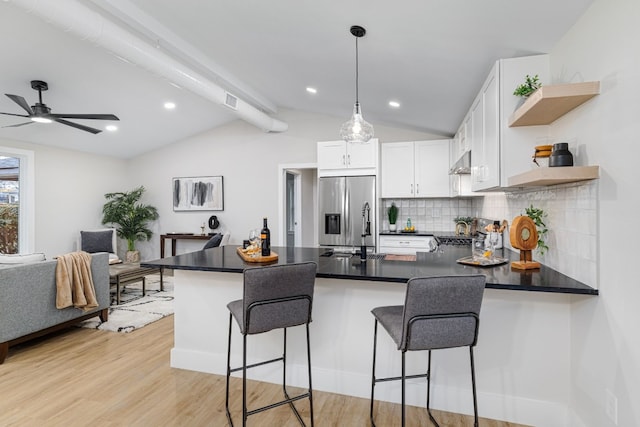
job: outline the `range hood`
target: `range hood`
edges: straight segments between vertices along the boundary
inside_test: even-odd
[[[456,162],[450,169],[449,172],[450,175],[465,174],[471,174],[471,151],[466,151]]]

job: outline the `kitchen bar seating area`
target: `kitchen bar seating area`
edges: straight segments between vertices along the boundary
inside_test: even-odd
[[[535,273],[510,269],[509,263],[487,269],[455,262],[471,250],[469,246],[448,246],[443,251],[419,252],[412,262],[380,259],[361,260],[359,256],[343,257],[321,248],[273,247],[279,258],[268,265],[279,266],[311,261],[317,265],[314,294],[313,321],[310,325],[313,389],[369,399],[371,395],[371,364],[371,347],[371,323],[371,311],[378,307],[404,304],[408,282],[412,277],[481,275],[485,282],[479,334],[482,338],[474,349],[479,416],[491,418],[500,403],[492,396],[505,379],[516,382],[529,394],[548,393],[546,383],[566,374],[567,365],[546,350],[550,341],[566,352],[569,330],[566,322],[573,298],[597,295],[596,290],[545,266]],[[226,303],[243,297],[243,271],[257,267],[238,256],[238,246],[230,245],[147,262],[143,265],[173,270],[175,293],[174,346],[171,351],[171,367],[225,375],[228,350],[226,332],[221,328],[202,329],[199,325],[224,324],[228,321]],[[430,404],[435,408],[473,415],[472,385],[466,368],[469,362],[455,349],[443,349],[434,354],[435,362],[431,371]],[[309,387],[305,333],[295,328],[287,332],[287,384],[303,388]],[[246,356],[249,365],[272,358],[273,349],[282,348],[281,338],[267,333],[250,337],[252,352]],[[379,333],[376,366],[386,372],[401,372],[400,359],[392,338]],[[404,404],[423,407],[427,397],[425,384],[408,381]],[[402,393],[396,381],[377,385],[375,400],[400,403]],[[246,372],[248,379],[282,384],[281,372],[260,366]],[[406,361],[406,373],[424,371],[425,361],[410,351]],[[231,356],[236,360],[242,357],[242,345],[231,342]],[[510,261],[519,259],[516,253],[503,248],[499,254]],[[516,406],[526,403],[512,402]]]

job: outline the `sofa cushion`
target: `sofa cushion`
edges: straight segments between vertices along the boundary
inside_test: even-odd
[[[105,230],[103,231],[81,231],[81,250],[90,253],[104,252],[113,253],[115,252],[113,246],[113,230]]]
[[[45,257],[44,253],[33,253],[31,254],[0,254],[0,264],[16,264],[31,263],[36,262],[45,261]]]
[[[220,246],[223,236],[221,233],[216,233],[209,239],[205,245],[204,244],[203,250]]]

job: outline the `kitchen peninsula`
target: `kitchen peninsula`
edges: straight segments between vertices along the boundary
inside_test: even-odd
[[[597,290],[544,266],[538,271],[512,270],[509,264],[486,268],[457,264],[456,259],[469,255],[469,247],[445,246],[441,252],[419,253],[415,261],[395,261],[372,259],[360,265],[358,257],[326,256],[326,249],[273,247],[279,255],[278,264],[315,260],[318,265],[311,329],[311,341],[314,389],[367,398],[369,394],[373,326],[372,307],[404,303],[405,281],[415,276],[482,273],[488,277],[481,315],[479,340],[476,352],[476,367],[481,415],[508,420],[514,411],[546,411],[552,416],[561,416],[557,405],[567,399],[564,387],[550,388],[548,384],[568,384],[569,364],[565,357],[556,357],[569,352],[569,313],[572,305],[598,294]],[[238,256],[236,246],[225,246],[142,263],[150,267],[161,267],[174,270],[175,341],[171,354],[171,367],[225,375],[226,355],[229,314],[225,304],[242,296],[242,271],[257,264],[246,263]],[[465,352],[454,349],[434,353],[434,407],[455,412],[472,413]],[[292,365],[289,383],[302,386],[306,382],[303,331],[293,327],[289,333],[290,338],[287,356]],[[249,337],[250,353],[257,358],[248,362],[275,357],[282,335],[275,332]],[[400,368],[400,361],[393,341],[381,337],[378,359],[389,375],[398,375]],[[426,398],[424,383],[409,383],[406,403],[422,406]],[[251,378],[277,383],[281,374],[275,367],[262,367],[253,372]],[[401,396],[396,384],[381,386],[378,399],[397,402]],[[408,372],[424,369],[425,355],[411,354],[407,359]],[[232,343],[232,358],[237,362],[241,356],[241,339]],[[517,254],[504,248],[503,257],[516,261]]]

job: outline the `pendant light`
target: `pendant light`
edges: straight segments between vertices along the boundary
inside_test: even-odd
[[[343,124],[340,130],[340,134],[343,139],[348,142],[358,142],[362,143],[367,142],[374,136],[373,126],[363,119],[358,96],[358,38],[362,37],[366,34],[366,30],[362,27],[353,25],[350,29],[351,34],[356,37],[356,100],[351,119]]]

